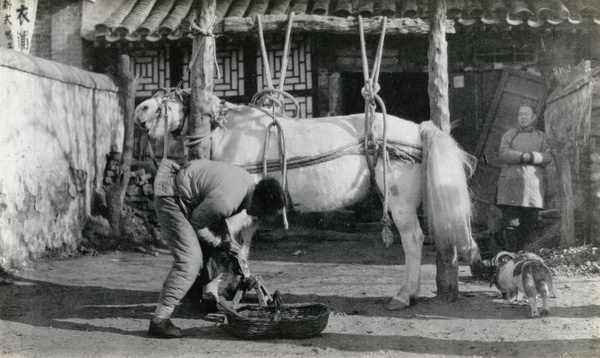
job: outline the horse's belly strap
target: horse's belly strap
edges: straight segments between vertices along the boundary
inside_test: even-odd
[[[361,139],[356,142],[344,146],[337,149],[313,156],[301,156],[293,157],[287,160],[287,169],[293,169],[310,166],[330,161],[348,155],[366,155],[365,151],[363,147],[363,140]],[[397,161],[407,164],[412,164],[421,163],[422,157],[422,147],[401,142],[388,140],[387,143],[387,149],[390,160]],[[263,162],[252,162],[254,163],[237,164],[252,174],[257,174],[263,172]],[[281,170],[281,160],[277,159],[267,160],[267,171],[276,171]],[[376,156],[381,155],[382,145],[378,145]],[[369,148],[369,155],[371,155],[371,149],[375,151],[375,148]]]

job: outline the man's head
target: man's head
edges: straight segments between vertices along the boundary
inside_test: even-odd
[[[276,179],[271,177],[267,177],[258,182],[254,190],[251,207],[252,215],[264,219],[270,217],[274,217],[282,214],[286,204],[286,197],[284,189]]]
[[[519,108],[518,115],[518,120],[519,126],[520,128],[525,130],[532,129],[534,125],[535,120],[534,111],[532,107],[528,106],[522,106]]]

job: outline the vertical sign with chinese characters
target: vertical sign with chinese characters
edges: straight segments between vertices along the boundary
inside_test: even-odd
[[[33,33],[38,0],[0,0],[0,47],[8,48],[25,53],[29,53]]]

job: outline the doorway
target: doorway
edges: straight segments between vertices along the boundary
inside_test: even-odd
[[[381,88],[378,94],[382,99],[387,109],[387,113],[416,123],[420,123],[429,119],[428,73],[424,72],[381,72],[379,78],[379,84]],[[360,72],[345,72],[342,74],[344,109],[344,114],[360,113],[364,113],[364,100],[360,92],[364,84],[363,74]]]

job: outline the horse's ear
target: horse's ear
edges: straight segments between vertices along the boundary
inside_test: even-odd
[[[183,101],[184,105],[189,105],[189,103],[191,95],[190,91],[185,91],[185,90],[180,92],[182,101]]]
[[[167,90],[163,88],[159,88],[153,91],[151,98],[159,97],[163,96],[167,94]]]

